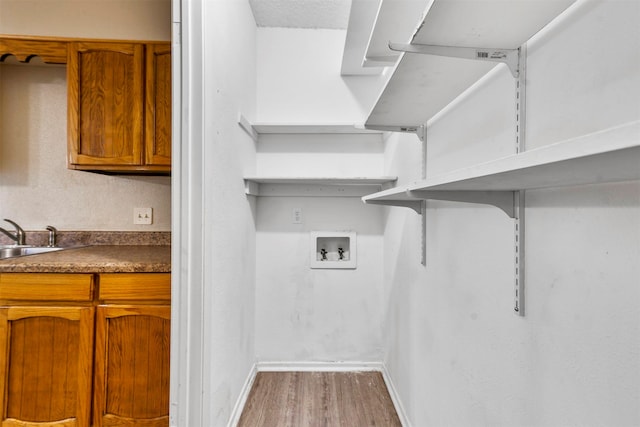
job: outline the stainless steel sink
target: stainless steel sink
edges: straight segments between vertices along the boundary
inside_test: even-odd
[[[0,259],[4,259],[25,256],[45,253],[49,252],[58,251],[65,249],[60,247],[50,247],[28,246],[0,246]]]

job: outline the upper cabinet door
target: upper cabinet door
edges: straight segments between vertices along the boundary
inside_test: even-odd
[[[159,43],[146,45],[146,95],[145,118],[145,165],[171,165],[171,150],[172,90],[171,67],[171,43]]]
[[[67,77],[68,81],[68,124],[69,164],[71,168],[77,165],[142,165],[143,154],[144,44],[134,43],[83,42],[71,42],[68,47]]]

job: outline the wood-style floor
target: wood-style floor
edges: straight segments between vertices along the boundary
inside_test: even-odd
[[[239,422],[238,427],[331,427],[335,426],[356,427],[385,426],[401,426],[400,422],[381,374],[377,372],[259,372],[252,387]]]

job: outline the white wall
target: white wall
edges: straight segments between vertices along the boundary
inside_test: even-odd
[[[49,224],[64,230],[117,230],[170,231],[170,201],[171,189],[169,177],[140,177],[108,176],[66,169],[66,70],[62,66],[0,65],[0,113],[0,216],[15,220],[28,230],[38,230]],[[142,0],[81,2],[69,0],[26,1],[0,0],[0,34],[47,35],[98,38],[170,40],[170,0]],[[133,207],[154,207],[154,224],[149,226],[133,225]]]
[[[381,210],[367,207],[357,198],[262,197],[258,200],[257,219],[256,347],[258,360],[264,362],[379,362],[382,358],[382,243]],[[310,269],[310,241],[309,232],[314,230],[327,231],[355,230],[357,234],[357,270]],[[291,213],[295,207],[303,209],[303,224],[292,224]]]
[[[419,266],[420,217],[408,209],[392,208],[386,211],[384,292],[388,297],[386,312],[386,364],[412,425],[486,426],[633,425],[640,424],[640,289],[637,282],[640,275],[640,182],[527,191],[526,209],[526,317],[517,317],[512,312],[513,222],[496,208],[443,202],[429,202],[427,213],[427,267]],[[635,1],[585,2],[577,4],[566,18],[539,34],[529,45],[527,80],[527,147],[533,148],[628,122],[640,118],[640,36],[638,29],[640,5]],[[505,69],[497,70],[453,108],[428,125],[428,172],[429,176],[507,154],[513,149],[513,81]],[[414,136],[394,135],[387,145],[387,171],[400,174],[404,182],[418,178],[420,149]]]
[[[378,94],[377,87],[383,76],[340,76],[340,71],[346,31],[336,30],[281,28],[258,28],[258,53],[257,86],[258,103],[256,120],[263,122],[311,123],[338,123],[363,122]]]
[[[182,141],[188,144],[201,144],[203,178],[203,222],[202,226],[204,274],[202,301],[204,343],[202,376],[204,385],[203,394],[204,407],[203,426],[225,426],[255,360],[254,305],[256,280],[255,271],[255,205],[244,193],[243,176],[255,172],[255,143],[237,124],[238,114],[254,115],[256,106],[255,23],[247,1],[230,0],[203,2],[203,82],[194,82],[193,90],[202,92],[204,98],[203,111],[204,133],[201,141]],[[190,224],[197,229],[201,224]]]
[[[364,205],[359,198],[323,197],[261,197],[257,199],[256,270],[256,352],[259,362],[378,362],[382,360],[383,303],[382,292],[382,209]],[[370,103],[376,95],[379,77],[341,78],[340,71],[345,32],[337,30],[318,30],[258,28],[257,121],[283,123],[362,123]],[[382,176],[384,167],[384,146],[380,135],[263,135],[257,146],[257,173],[266,176],[347,177],[362,176]],[[358,251],[357,270],[311,270],[309,259],[309,231],[341,231],[356,230]],[[302,208],[303,224],[292,224],[292,208]]]

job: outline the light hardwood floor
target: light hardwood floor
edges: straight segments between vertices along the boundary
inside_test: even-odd
[[[401,426],[400,422],[380,372],[259,372],[252,387],[239,422],[238,427],[326,427],[343,426],[348,427],[393,426]]]

